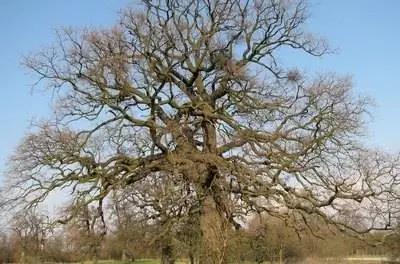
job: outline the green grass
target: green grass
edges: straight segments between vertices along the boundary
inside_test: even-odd
[[[133,263],[137,264],[135,263],[140,264],[159,264],[160,262],[156,260],[146,259],[142,259],[144,260],[137,260]]]
[[[105,260],[103,261],[99,261],[99,264],[160,264],[160,262],[159,260],[149,259],[139,259],[132,262],[114,261],[109,261]],[[186,262],[176,261],[176,264],[183,264]]]
[[[130,264],[128,263],[137,264],[157,264],[161,263],[157,260],[149,259],[138,259],[140,260],[135,260],[134,262],[112,261],[106,261],[108,260],[103,261],[99,261],[99,264]]]

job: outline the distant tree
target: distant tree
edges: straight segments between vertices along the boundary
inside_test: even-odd
[[[399,260],[400,258],[400,224],[399,219],[393,219],[393,225],[395,228],[395,232],[391,233],[385,232],[378,234],[378,236],[382,236],[385,238],[383,239],[381,238],[380,240],[385,242],[381,244],[379,248],[386,254],[388,254],[395,260]]]
[[[10,263],[15,262],[13,256],[13,252],[12,243],[10,235],[5,232],[1,232],[0,235],[0,263]]]
[[[73,245],[67,245],[68,241],[67,236],[65,232],[60,232],[65,230],[57,230],[58,232],[55,232],[48,237],[47,241],[46,246],[43,253],[43,258],[46,262],[65,263],[74,262],[76,259],[77,251],[69,251],[69,248]]]
[[[51,192],[68,187],[72,201],[86,201],[80,206],[107,199],[113,192],[141,186],[155,175],[172,178],[171,183],[185,183],[191,196],[196,198],[198,222],[203,246],[216,240],[216,232],[211,232],[206,224],[208,215],[218,216],[221,231],[227,222],[240,229],[240,218],[254,212],[287,218],[293,210],[302,215],[317,215],[327,223],[356,234],[387,227],[386,212],[377,209],[388,194],[394,199],[398,197],[398,159],[363,147],[360,141],[369,100],[353,94],[351,79],[331,74],[309,77],[280,63],[278,55],[289,49],[320,57],[328,51],[326,42],[306,31],[308,8],[306,1],[260,0],[141,0],[133,7],[122,10],[120,22],[110,29],[59,30],[55,45],[26,58],[25,66],[38,76],[37,87],[47,86],[54,98],[54,115],[38,126],[37,130],[27,134],[11,158],[7,187],[11,192],[7,203],[24,200],[30,205],[42,202]],[[350,204],[356,209],[367,211],[370,219],[362,230],[341,221],[338,217]],[[200,263],[222,263],[224,251],[219,254],[201,254]]]
[[[63,231],[64,240],[66,244],[65,251],[72,253],[71,259],[74,261],[90,260],[94,263],[98,262],[99,258],[104,257],[105,253],[103,245],[104,239],[107,233],[107,228],[104,213],[101,202],[98,205],[88,204],[84,201],[78,201],[77,203],[63,208],[62,215],[73,215],[73,218],[69,219],[58,220],[59,223],[65,224]]]
[[[292,263],[301,260],[308,253],[308,249],[302,246],[306,241],[306,239],[312,236],[307,229],[297,230],[300,226],[295,224],[295,220],[293,217],[285,222],[281,219],[261,215],[253,218],[250,222],[247,232],[249,239],[250,251],[249,258],[257,263],[263,263],[267,261],[274,262],[284,261],[286,263]]]
[[[111,222],[112,222],[111,235],[108,242],[112,249],[112,257],[115,259],[119,259],[123,260],[132,259],[142,255],[145,250],[147,243],[145,236],[146,229],[144,224],[137,220],[136,208],[119,197],[114,196],[110,202],[110,212],[113,216]]]
[[[68,239],[73,247],[73,251],[82,260],[90,259],[96,264],[102,255],[102,247],[104,238],[106,234],[106,225],[102,209],[99,208],[92,205],[82,205],[78,203],[74,206],[66,209],[68,211],[75,211],[70,214],[75,216],[72,220],[68,222]]]
[[[31,259],[35,259],[40,260],[44,255],[47,239],[52,231],[50,224],[49,219],[47,215],[41,213],[34,209],[26,210],[19,211],[13,216],[11,225],[12,233],[15,237],[13,245],[15,252],[20,256],[15,256],[19,263],[24,263]]]
[[[155,246],[159,247],[161,255],[161,264],[173,264],[178,256],[178,250],[176,241],[178,238],[178,233],[182,233],[188,221],[187,217],[191,208],[197,208],[196,204],[192,204],[197,201],[190,190],[190,188],[185,181],[178,182],[179,178],[172,177],[169,174],[155,173],[143,180],[132,188],[126,188],[122,191],[116,194],[113,202],[119,220],[118,225],[121,231],[131,228],[137,228],[144,225],[147,230],[147,243],[151,246]],[[126,219],[129,215],[135,215],[130,220]],[[124,236],[127,242],[133,238]]]

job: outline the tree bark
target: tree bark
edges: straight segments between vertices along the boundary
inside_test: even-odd
[[[173,247],[170,245],[164,245],[161,250],[161,264],[173,264],[175,263],[175,259],[173,251]]]
[[[223,264],[227,262],[226,260],[227,238],[228,229],[226,224],[224,224],[224,220],[220,217],[217,211],[213,198],[210,196],[205,199],[203,206],[203,210],[200,219],[200,226],[202,235],[201,240],[202,247],[199,262],[199,264]]]
[[[195,261],[193,253],[189,253],[189,263],[191,264],[195,264]]]

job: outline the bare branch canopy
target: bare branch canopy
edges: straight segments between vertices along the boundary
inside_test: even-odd
[[[314,56],[321,56],[330,51],[325,40],[305,30],[305,23],[308,17],[308,6],[305,1],[259,0],[141,0],[136,6],[122,10],[120,20],[113,28],[76,30],[68,28],[59,30],[54,45],[25,58],[24,64],[38,79],[37,88],[47,87],[55,95],[54,115],[25,137],[11,159],[7,180],[16,200],[23,199],[31,205],[42,202],[49,194],[58,189],[68,190],[73,203],[102,201],[113,194],[131,190],[138,204],[146,203],[146,189],[154,179],[165,184],[170,211],[164,212],[173,217],[193,215],[196,207],[201,216],[211,202],[221,218],[237,227],[246,215],[265,212],[271,215],[284,218],[295,212],[301,215],[318,215],[327,223],[352,232],[364,232],[374,229],[387,229],[387,212],[376,210],[384,203],[398,199],[399,171],[399,158],[363,147],[362,140],[369,100],[354,94],[350,77],[331,74],[306,76],[299,70],[288,69],[278,61],[286,48]],[[350,207],[369,214],[362,229],[341,221],[341,215]],[[397,214],[394,202],[389,210]],[[175,210],[187,206],[185,210]]]

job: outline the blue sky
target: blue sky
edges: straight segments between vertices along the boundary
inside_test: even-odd
[[[0,111],[0,172],[4,170],[4,165],[16,145],[30,126],[31,121],[46,116],[50,109],[50,93],[31,93],[31,86],[35,79],[21,65],[22,56],[37,51],[41,48],[51,44],[54,39],[54,29],[61,26],[106,26],[115,22],[118,18],[118,10],[132,1],[126,0],[40,0],[36,1],[24,0],[1,1],[0,8],[0,78],[1,82]]]
[[[374,119],[369,126],[368,142],[372,145],[395,151],[400,149],[400,139],[398,135],[400,111],[400,90],[398,86],[400,75],[400,53],[398,49],[400,40],[399,30],[400,22],[400,1],[392,0],[379,1],[365,0],[312,0],[312,16],[309,22],[309,29],[327,38],[333,48],[337,48],[339,53],[321,58],[306,58],[294,55],[283,60],[303,68],[310,72],[322,72],[326,71],[353,75],[356,92],[371,96],[377,105],[372,111]],[[1,82],[0,111],[0,171],[4,170],[6,160],[29,126],[31,120],[46,116],[49,111],[49,94],[31,93],[30,85],[34,81],[20,65],[21,57],[51,43],[54,36],[54,28],[60,26],[110,25],[118,19],[117,10],[134,0],[39,0],[35,1],[23,0],[1,1],[0,12],[0,77]]]

